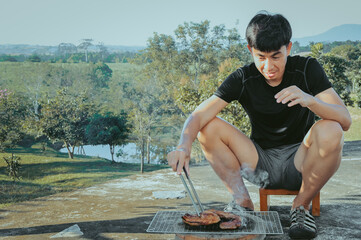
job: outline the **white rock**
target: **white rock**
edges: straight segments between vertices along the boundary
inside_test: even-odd
[[[186,192],[184,191],[156,191],[154,192],[153,193],[153,197],[157,199],[176,199],[185,198],[186,196]]]
[[[83,233],[80,228],[77,224],[74,225],[50,237],[51,238],[55,238],[72,237],[78,237],[83,235]]]

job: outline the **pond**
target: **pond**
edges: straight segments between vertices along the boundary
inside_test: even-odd
[[[132,143],[130,143],[123,146],[116,146],[115,149],[114,159],[116,162],[135,163],[140,163],[141,161],[140,156],[140,152],[136,149],[136,144]],[[109,145],[85,145],[83,147],[86,155],[89,156],[99,157],[111,160],[111,157]],[[159,164],[159,159],[154,156],[154,154],[151,154],[151,163],[155,164]],[[81,152],[80,148],[76,147],[74,153],[75,154],[81,154]],[[67,149],[66,148],[62,148],[59,152],[66,153],[67,153]],[[118,150],[122,150],[122,155],[118,157],[115,155],[120,151]],[[145,161],[146,163],[146,158]]]

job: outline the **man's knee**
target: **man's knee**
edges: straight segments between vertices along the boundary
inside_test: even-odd
[[[213,119],[204,126],[199,132],[197,136],[198,141],[203,145],[204,144],[206,144],[208,139],[214,139],[215,136],[216,138],[218,126],[217,128],[217,126],[221,120],[217,117],[216,117]]]
[[[314,135],[314,141],[316,141],[321,156],[325,156],[332,153],[337,153],[341,151],[342,150],[343,142],[343,131],[341,126],[338,122],[330,120],[320,120],[312,127],[312,131]]]

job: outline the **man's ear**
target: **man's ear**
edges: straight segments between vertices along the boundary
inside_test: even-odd
[[[252,49],[250,45],[248,44],[247,43],[247,47],[251,54],[252,54]]]
[[[290,55],[291,50],[292,46],[292,43],[291,40],[287,46],[287,56]]]

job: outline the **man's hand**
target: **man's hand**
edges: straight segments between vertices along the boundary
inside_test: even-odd
[[[180,175],[184,166],[188,174],[189,174],[189,168],[190,154],[190,150],[185,148],[179,148],[174,151],[170,152],[167,156],[168,164],[172,167],[173,171],[176,171],[178,175]]]
[[[310,95],[304,92],[297,87],[295,86],[291,86],[282,90],[275,95],[275,96],[277,103],[281,103],[284,104],[288,103],[287,107],[291,107],[298,104],[299,104],[303,107],[307,107],[311,105],[312,104],[314,100],[313,96]]]

